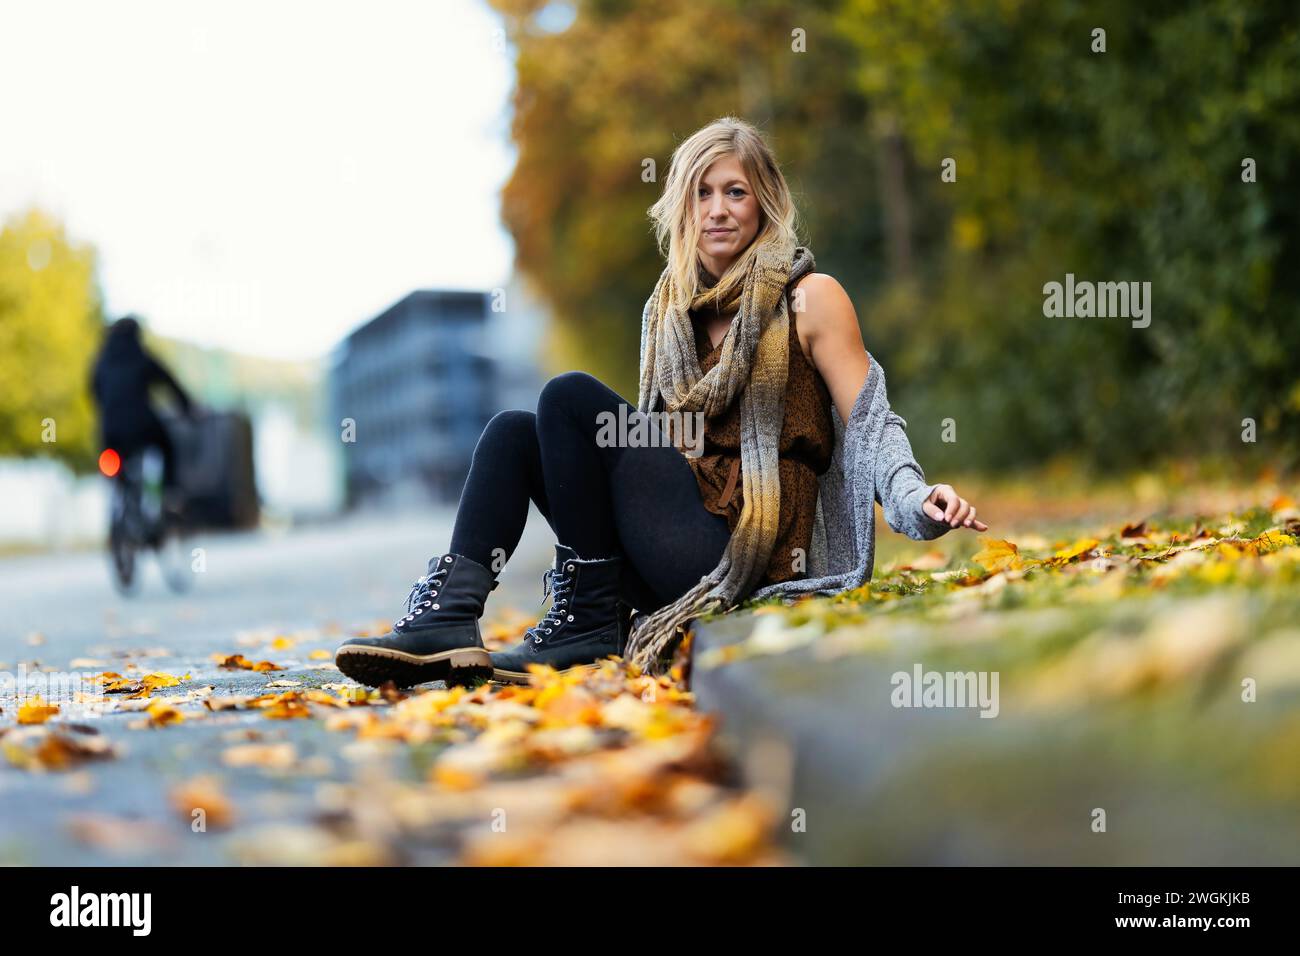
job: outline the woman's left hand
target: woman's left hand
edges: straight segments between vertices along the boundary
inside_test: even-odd
[[[969,502],[957,495],[952,486],[945,484],[938,484],[922,506],[926,514],[934,520],[948,522],[952,527],[965,526],[979,532],[987,531],[988,527],[985,523],[976,519],[976,509]]]

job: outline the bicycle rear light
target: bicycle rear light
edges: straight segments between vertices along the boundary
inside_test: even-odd
[[[98,460],[98,465],[101,472],[107,477],[113,477],[117,475],[120,469],[121,463],[119,454],[113,448],[107,448],[102,451]]]

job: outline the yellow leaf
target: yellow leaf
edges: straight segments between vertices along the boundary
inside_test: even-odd
[[[172,805],[182,816],[187,823],[191,823],[195,818],[194,810],[202,810],[204,824],[209,827],[220,828],[228,826],[232,816],[231,804],[222,791],[216,778],[209,776],[201,776],[177,785],[170,795]]]
[[[217,661],[219,666],[226,669],[242,669],[262,672],[280,670],[285,668],[268,661],[253,663],[241,654],[227,655],[217,653],[211,656]]]
[[[1016,570],[1021,569],[1025,564],[1019,555],[1017,546],[1010,541],[995,539],[986,541],[983,549],[972,557],[972,561],[984,567],[990,574],[1009,569]]]
[[[346,709],[349,705],[345,700],[319,689],[309,689],[303,692],[304,698],[311,702],[333,707]]]
[[[1054,557],[1068,561],[1096,548],[1100,543],[1098,539],[1093,538],[1077,539],[1073,544],[1056,552]]]
[[[772,809],[763,798],[750,794],[732,801],[704,815],[688,828],[685,842],[692,852],[712,863],[725,864],[743,863],[759,854],[765,846],[768,832],[774,821]]]
[[[45,703],[42,697],[38,695],[27,700],[20,706],[17,717],[18,724],[42,724],[59,713],[59,706]]]
[[[151,725],[159,727],[181,722],[185,719],[183,715],[174,707],[162,701],[153,701],[146,711]]]
[[[481,785],[483,781],[483,776],[446,762],[439,762],[433,769],[432,778],[435,783],[448,790],[463,791],[471,790]]]
[[[284,719],[307,718],[311,716],[310,708],[297,691],[288,691],[273,698],[263,705],[264,716],[271,719]]]
[[[291,767],[297,759],[296,749],[292,743],[285,742],[272,744],[250,743],[231,746],[222,753],[222,761],[226,766],[237,767],[255,767],[281,769]]]
[[[181,680],[172,675],[159,672],[149,674],[140,679],[141,681],[148,690],[177,686],[181,683]]]

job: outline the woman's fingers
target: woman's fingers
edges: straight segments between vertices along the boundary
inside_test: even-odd
[[[939,519],[950,522],[955,514],[960,501],[951,485],[939,484],[931,496],[945,504]]]
[[[951,520],[951,526],[956,527],[964,523],[966,517],[969,513],[970,509],[970,504],[963,499],[958,498],[959,507],[955,511]]]
[[[923,504],[923,509],[928,516],[937,521],[945,521],[952,527],[963,526],[981,532],[988,530],[988,525],[976,518],[977,509],[966,500],[960,497],[950,485],[936,485],[935,489]]]
[[[936,503],[936,499],[942,500],[940,489],[936,488],[931,494],[923,503],[923,510],[927,516],[934,520],[939,521],[944,520],[944,511],[942,507]]]

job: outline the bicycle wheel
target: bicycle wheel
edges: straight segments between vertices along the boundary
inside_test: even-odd
[[[184,593],[190,590],[193,584],[194,573],[191,567],[190,542],[191,538],[182,522],[170,520],[165,520],[156,553],[163,577],[169,589],[175,593]]]
[[[110,561],[113,573],[112,580],[119,593],[130,594],[134,592],[136,585],[136,560],[137,548],[136,543],[123,522],[115,516],[110,526],[109,545]]]

